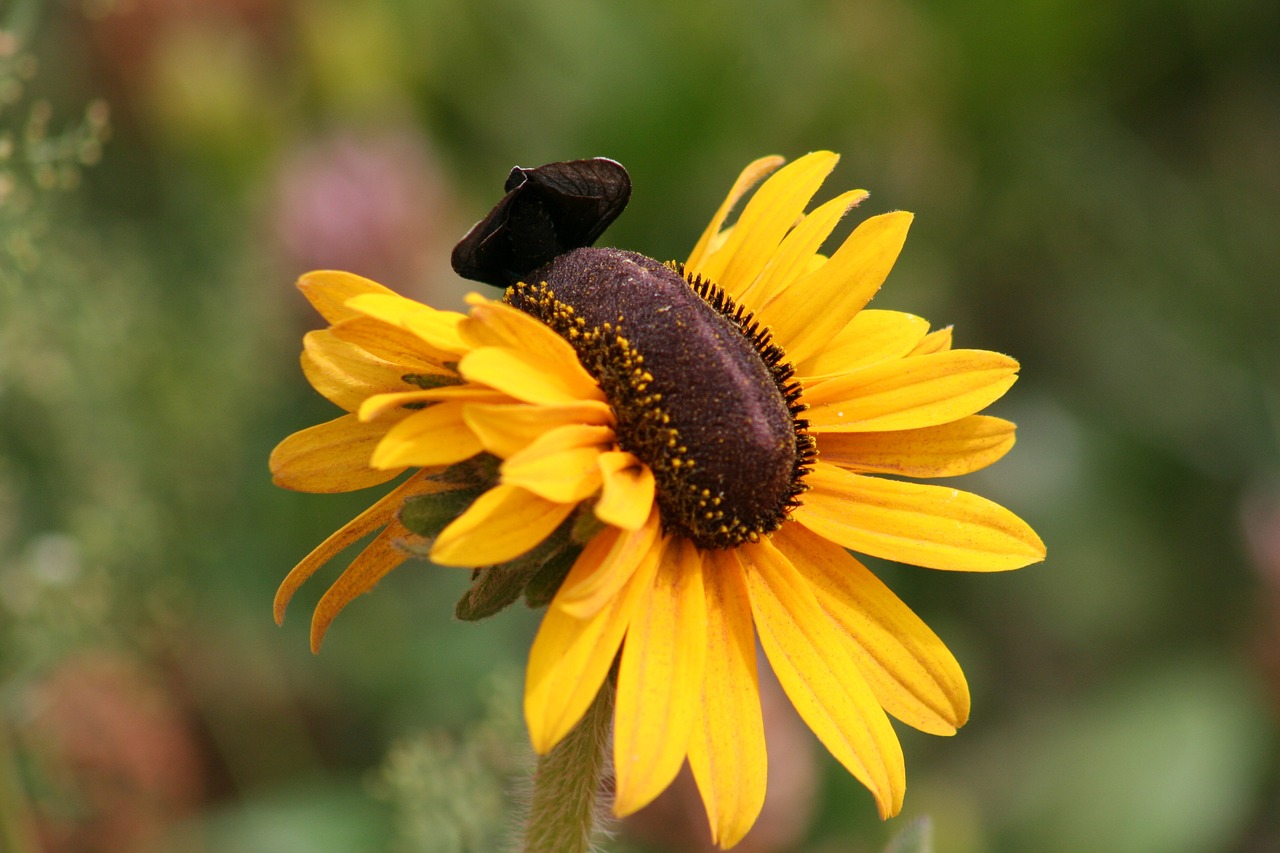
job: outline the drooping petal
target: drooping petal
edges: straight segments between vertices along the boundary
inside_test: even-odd
[[[373,395],[401,390],[406,386],[401,377],[407,372],[402,367],[371,356],[365,350],[336,338],[328,329],[309,332],[304,337],[304,348],[301,358],[302,369],[310,384],[327,399],[349,412],[356,411],[364,400]]]
[[[424,541],[413,534],[393,517],[386,527],[357,557],[329,588],[319,601],[313,614],[310,637],[312,652],[317,653],[333,620],[352,600],[373,588],[380,580],[410,557],[410,552],[401,546],[401,542],[414,541],[420,544]]]
[[[573,424],[612,426],[615,417],[607,403],[596,399],[556,405],[504,404],[481,404],[469,405],[464,408],[463,417],[469,427],[479,438],[486,451],[503,458],[507,458],[517,453],[545,433],[558,427]]]
[[[725,849],[738,843],[754,823],[762,808],[766,792],[767,758],[756,665],[756,648],[751,606],[741,564],[725,550],[705,552],[706,567],[703,575],[707,606],[707,652],[699,712],[690,740],[688,759],[709,819],[713,843]]]
[[[606,605],[589,618],[577,618],[559,603],[566,587],[561,587],[545,614],[531,648],[525,686],[524,709],[532,745],[537,754],[546,754],[567,734],[580,719],[596,695],[612,665],[637,603],[648,596],[658,565],[660,546],[656,543],[642,557],[632,574]]]
[[[807,215],[790,231],[770,257],[758,276],[741,291],[741,300],[747,304],[763,304],[783,289],[808,273],[811,260],[843,216],[869,195],[864,189],[845,192],[822,205]]]
[[[808,582],[822,607],[847,634],[852,644],[852,656],[885,712],[918,729],[935,735],[951,735],[967,720],[970,704],[967,683],[958,662],[934,632],[891,591],[879,579],[841,547],[795,524],[788,524],[775,534],[774,543]]]
[[[595,493],[601,486],[602,480],[599,459],[604,449],[612,443],[614,435],[611,427],[571,424],[549,431],[503,463],[500,468],[501,482],[521,487],[548,500],[564,503],[576,503]]]
[[[588,383],[582,381],[581,369],[575,358],[572,366],[540,358],[522,349],[505,347],[483,347],[471,351],[459,361],[459,372],[470,381],[488,385],[526,403],[549,405],[561,405],[586,400],[604,400],[603,394],[593,380]]]
[[[1045,545],[1027,524],[1007,509],[977,495],[942,486],[897,481],[851,473],[819,461],[805,480],[811,489],[803,494],[801,505],[792,511],[793,519],[817,534],[854,551],[904,563],[938,569],[964,571],[1001,571],[1019,568],[1044,559]]]
[[[756,313],[763,323],[772,327],[775,340],[784,348],[793,363],[800,363],[819,352],[870,300],[883,283],[896,260],[904,242],[913,216],[909,213],[898,211],[872,217],[862,222],[825,264],[761,305]]]
[[[904,357],[912,352],[928,332],[928,321],[910,314],[889,310],[867,309],[858,312],[848,324],[819,352],[796,367],[797,373],[807,385],[875,363]]]
[[[630,453],[623,451],[610,451],[600,455],[598,462],[603,479],[601,496],[594,508],[595,515],[603,522],[628,530],[639,529],[648,517],[654,504],[655,480],[651,469]]]
[[[525,553],[543,541],[575,509],[575,505],[548,501],[516,486],[501,484],[484,492],[468,509],[441,532],[430,552],[430,560],[442,566],[479,567],[507,562]]]
[[[981,350],[952,350],[873,364],[805,388],[804,400],[811,408],[804,414],[813,430],[820,432],[854,432],[913,429],[951,422],[975,413],[1001,397],[1017,379],[1018,362],[1008,356]]]
[[[349,414],[297,432],[284,439],[272,452],[269,462],[274,484],[297,491],[317,493],[338,493],[352,491],[380,484],[397,476],[405,467],[383,469],[371,467],[371,459],[376,447],[388,430],[385,422],[375,424],[361,423],[355,415]]]
[[[368,464],[376,468],[414,467],[452,464],[474,456],[483,449],[479,441],[467,427],[462,417],[464,403],[454,401],[439,403],[408,415],[384,434]]]
[[[426,469],[418,472],[326,539],[293,568],[277,590],[273,607],[276,624],[282,623],[288,604],[299,587],[316,571],[343,550],[378,529],[390,523],[406,499],[413,496],[450,490],[456,486],[429,479],[441,469]]]
[[[822,433],[817,436],[822,461],[860,473],[877,473],[920,478],[960,476],[990,465],[1007,453],[1015,444],[1016,426],[1007,420],[988,416],[974,415],[949,423],[917,429],[885,432]]]
[[[576,351],[565,339],[537,319],[511,306],[485,299],[472,293],[467,299],[472,308],[471,316],[460,325],[459,330],[464,340],[474,348],[495,347],[519,350],[540,364],[554,365],[554,371],[565,385],[578,390],[578,399],[603,399],[595,388],[596,382],[580,364]]]
[[[327,322],[335,324],[359,315],[356,311],[346,306],[346,301],[362,294],[376,294],[397,296],[393,291],[371,280],[346,272],[326,270],[305,273],[297,280],[297,287]]]
[[[705,257],[694,271],[719,285],[736,298],[755,279],[788,231],[799,221],[809,201],[838,161],[839,156],[831,152],[817,151],[799,158],[781,169],[758,189],[747,204],[728,238],[722,246]]]
[[[707,255],[713,241],[720,233],[725,220],[740,199],[765,177],[775,170],[785,162],[784,158],[776,155],[758,159],[747,166],[740,174],[686,261],[686,269],[694,273],[701,273],[703,261]]]
[[[670,538],[666,543],[653,584],[631,615],[618,672],[614,735],[614,762],[616,790],[613,808],[615,815],[626,816],[648,804],[673,781],[686,756],[700,695],[706,654],[706,608],[701,557],[693,544],[681,538]]]
[[[841,639],[837,626],[821,607],[805,579],[767,539],[745,545],[733,553],[743,561],[757,633],[775,674],[797,711],[835,758],[872,792],[882,818],[893,816],[900,810],[905,789],[905,768],[900,744],[884,712]]]
[[[594,616],[614,598],[642,563],[659,545],[661,530],[660,516],[654,507],[643,525],[634,531],[609,528],[592,539],[577,559],[564,580],[553,605],[561,607],[577,618],[586,619]]]

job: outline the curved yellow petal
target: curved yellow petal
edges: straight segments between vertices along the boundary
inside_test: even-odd
[[[534,548],[551,534],[575,508],[575,504],[562,504],[546,500],[518,487],[501,484],[484,492],[468,509],[441,532],[430,552],[431,561],[444,566],[479,567],[507,562]]]
[[[838,154],[819,150],[806,155],[783,167],[758,189],[747,204],[725,243],[707,256],[699,263],[695,272],[716,283],[736,299],[761,271],[789,230],[798,222],[810,200],[839,160]]]
[[[338,339],[328,330],[315,330],[304,335],[304,349],[300,360],[304,374],[312,386],[330,401],[349,412],[356,411],[367,398],[373,395],[402,390],[406,387],[401,377],[407,372],[402,367],[371,356],[367,351]]]
[[[335,324],[359,315],[345,304],[349,299],[365,294],[376,294],[397,296],[393,291],[371,280],[347,272],[327,270],[307,272],[298,279],[297,287],[326,321]]]
[[[382,578],[409,558],[410,553],[400,544],[407,541],[424,542],[421,538],[414,535],[393,517],[385,528],[364,549],[323,595],[313,613],[310,636],[311,652],[317,653],[333,620],[352,600],[373,588]]]
[[[854,551],[904,563],[937,569],[963,571],[1000,571],[1016,569],[1044,559],[1045,545],[1030,527],[1010,511],[987,499],[948,487],[896,481],[851,473],[819,461],[804,482],[812,488],[801,497],[801,505],[792,511],[792,518],[813,532]]]
[[[548,500],[564,503],[576,503],[595,493],[603,482],[598,458],[613,441],[614,433],[611,427],[571,424],[551,430],[502,463],[500,468],[501,482],[521,487]]]
[[[948,326],[927,334],[912,351],[911,355],[920,355],[946,351],[952,349],[952,326]]]
[[[470,294],[466,300],[472,305],[471,316],[460,325],[459,330],[464,340],[474,348],[495,347],[518,350],[537,363],[550,366],[549,371],[558,374],[564,384],[578,390],[577,397],[581,399],[603,399],[596,387],[596,382],[581,365],[576,352],[566,340],[550,328],[530,315],[508,305],[486,299],[476,294]]]
[[[854,190],[843,193],[820,206],[803,218],[786,236],[769,258],[758,276],[741,290],[741,300],[747,304],[763,304],[789,285],[807,274],[813,257],[844,215],[870,195],[864,190]]]
[[[546,754],[572,729],[592,702],[611,667],[638,601],[647,597],[658,567],[659,547],[656,543],[639,561],[635,570],[607,605],[587,619],[574,617],[559,601],[565,590],[563,585],[547,610],[531,647],[525,685],[524,709],[532,746],[537,754]]]
[[[470,347],[463,342],[459,334],[459,326],[466,319],[465,315],[450,311],[442,311],[393,293],[379,294],[366,294],[354,297],[348,301],[347,307],[362,315],[405,330],[420,338],[435,349],[457,356],[466,352]]]
[[[507,458],[517,453],[545,433],[558,427],[573,424],[613,426],[615,416],[607,403],[597,400],[584,400],[566,404],[536,405],[522,403],[504,404],[475,404],[464,407],[463,417],[469,427],[479,438],[486,451],[502,458]]]
[[[761,810],[766,792],[767,760],[756,664],[756,647],[750,599],[740,563],[726,551],[718,550],[705,553],[707,564],[703,575],[707,607],[707,653],[698,715],[690,740],[688,759],[711,825],[712,842],[726,849],[738,843],[754,823]]]
[[[428,469],[418,472],[326,539],[293,568],[278,588],[273,605],[273,614],[277,624],[282,623],[289,602],[300,586],[316,571],[339,553],[374,531],[390,523],[406,499],[411,496],[445,491],[458,487],[429,479],[441,469]]]
[[[1017,379],[1018,361],[1004,355],[980,350],[951,350],[878,363],[805,387],[803,400],[810,407],[805,414],[812,430],[819,432],[857,432],[913,429],[951,422],[975,413],[1001,397]]]
[[[740,199],[764,178],[775,170],[785,162],[785,158],[775,155],[755,160],[742,171],[695,246],[685,264],[687,270],[696,273],[702,273],[702,264],[713,242],[720,234],[724,221]]]
[[[614,762],[616,788],[613,811],[619,817],[631,814],[649,803],[673,781],[686,756],[700,696],[706,653],[706,611],[702,559],[696,548],[684,538],[669,538],[663,551],[653,584],[632,613],[622,651],[618,674],[614,734]]]
[[[435,404],[425,409],[413,412],[386,431],[368,463],[376,468],[415,467],[452,464],[474,456],[482,450],[480,442],[466,426],[462,418],[463,402],[452,401]]]
[[[598,461],[602,477],[602,493],[594,508],[595,516],[605,523],[629,530],[637,530],[644,524],[654,506],[655,480],[651,469],[632,454],[624,451],[610,451],[600,455]]]
[[[956,659],[934,632],[870,571],[839,546],[795,524],[785,525],[775,534],[774,543],[810,585],[822,607],[844,631],[852,645],[852,655],[880,705],[893,716],[916,729],[937,735],[951,735],[967,721],[970,705],[967,683]]]
[[[911,353],[927,334],[929,325],[923,318],[897,311],[867,309],[858,312],[848,324],[834,336],[822,350],[796,367],[797,374],[807,384],[853,371],[871,364],[904,357]]]
[[[898,211],[871,217],[862,222],[823,265],[761,305],[756,313],[763,323],[772,327],[775,339],[785,350],[792,363],[800,363],[821,351],[827,344],[870,300],[883,283],[895,262],[904,243],[912,218],[910,213]]]
[[[441,387],[403,391],[375,395],[365,400],[360,406],[357,413],[362,421],[372,421],[389,411],[404,407],[415,407],[420,409],[425,404],[451,401],[461,403],[510,403],[509,397],[486,386],[465,383]]]
[[[989,416],[973,415],[953,422],[931,427],[898,431],[850,433],[819,433],[817,439],[821,459],[825,462],[860,473],[875,473],[922,478],[959,476],[978,470],[997,461],[1013,447],[1016,437],[1016,425],[1006,420]]]
[[[873,793],[882,819],[899,812],[905,790],[905,767],[900,745],[887,717],[842,641],[838,628],[822,608],[804,577],[766,538],[733,551],[743,562],[757,633],[778,680],[802,718],[837,760]]]
[[[329,330],[335,338],[362,349],[372,356],[400,367],[403,373],[422,374],[455,373],[444,365],[449,362],[456,362],[458,355],[431,345],[405,328],[363,315],[357,316],[331,326]]]
[[[644,560],[658,547],[661,535],[660,517],[655,506],[640,529],[634,531],[610,528],[594,537],[579,556],[565,578],[553,605],[564,608],[569,614],[581,619],[591,618],[609,603],[631,577]]]
[[[553,362],[540,358],[522,349],[506,347],[482,347],[471,351],[459,361],[459,372],[470,381],[485,384],[527,403],[550,405],[566,404],[586,400],[604,400],[604,394],[594,382],[584,383],[580,377],[585,374],[575,360],[572,365]]]
[[[361,423],[355,415],[348,414],[335,419],[297,432],[284,439],[271,453],[269,464],[274,484],[284,488],[311,493],[340,493],[366,488],[388,481],[403,471],[404,467],[385,469],[372,467],[370,461],[378,443],[385,435],[388,428],[386,423],[373,424]]]

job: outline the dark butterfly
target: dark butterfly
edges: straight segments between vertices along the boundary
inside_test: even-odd
[[[631,181],[623,165],[604,157],[580,160],[556,162],[533,168],[514,167],[506,180],[504,198],[456,244],[450,260],[455,271],[466,278],[506,288],[559,256],[574,249],[591,246],[626,207],[631,193]]]

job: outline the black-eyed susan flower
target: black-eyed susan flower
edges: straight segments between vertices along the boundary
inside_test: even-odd
[[[461,273],[508,288],[500,301],[472,294],[469,314],[435,310],[349,273],[315,272],[299,285],[330,326],[306,335],[302,366],[311,384],[348,414],[285,439],[271,458],[277,483],[303,491],[338,492],[376,485],[412,471],[395,489],[321,545],[289,574],[276,597],[277,619],[302,581],[349,544],[380,530],[326,593],[315,610],[311,641],[316,647],[338,611],[412,554],[478,571],[462,609],[482,616],[519,596],[550,602],[530,654],[523,704],[533,746],[546,754],[575,727],[608,679],[617,679],[613,739],[617,815],[630,814],[654,799],[689,761],[718,844],[731,847],[750,829],[765,796],[765,750],[757,683],[756,639],[799,714],[836,758],[871,791],[883,817],[898,813],[906,786],[903,756],[889,717],[926,732],[949,735],[967,720],[970,699],[962,670],[940,639],[849,551],[935,569],[983,571],[1013,570],[1044,558],[1044,546],[1026,522],[986,498],[917,480],[968,473],[998,460],[1014,443],[1014,424],[978,413],[1013,385],[1019,364],[1003,354],[952,348],[951,333],[908,313],[864,308],[888,275],[906,238],[912,214],[893,212],[865,219],[828,257],[819,252],[836,223],[867,194],[852,190],[804,213],[838,157],[818,151],[783,167],[779,157],[748,165],[683,265],[663,264],[627,251],[588,248],[627,201],[626,173],[610,161],[581,161],[513,172],[503,202],[460,243],[453,261]],[[731,227],[725,224],[738,201],[771,172]]]

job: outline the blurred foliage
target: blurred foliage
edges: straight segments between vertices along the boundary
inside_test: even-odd
[[[578,0],[308,0],[3,0],[0,4],[0,846],[18,850],[201,850],[421,850],[468,825],[494,833],[505,764],[487,686],[493,672],[520,672],[537,615],[517,608],[476,626],[451,620],[467,576],[415,563],[343,613],[319,658],[306,653],[306,612],[325,582],[303,591],[283,631],[269,625],[271,591],[298,557],[369,502],[368,496],[306,497],[273,489],[264,462],[276,440],[333,412],[305,386],[295,360],[301,334],[317,324],[289,283],[306,268],[341,265],[448,308],[470,288],[447,269],[448,249],[492,202],[510,165],[606,154],[630,168],[637,193],[606,241],[663,258],[684,256],[740,166],[756,156],[831,147],[845,156],[827,194],[856,183],[874,191],[862,214],[901,207],[918,213],[913,235],[879,303],[956,326],[957,343],[1015,353],[1025,377],[998,409],[1020,423],[1020,446],[1002,463],[963,482],[1030,519],[1050,546],[1048,563],[1002,577],[951,576],[880,564],[875,568],[949,642],[971,677],[974,719],[954,741],[903,733],[911,786],[904,819],[882,826],[862,788],[828,761],[805,851],[878,851],[927,813],[938,853],[1043,850],[1265,851],[1280,848],[1280,453],[1279,234],[1280,6],[1267,0],[1075,2],[760,0],[599,4]],[[466,815],[448,805],[459,791],[478,791]],[[615,849],[642,849],[623,829]]]

